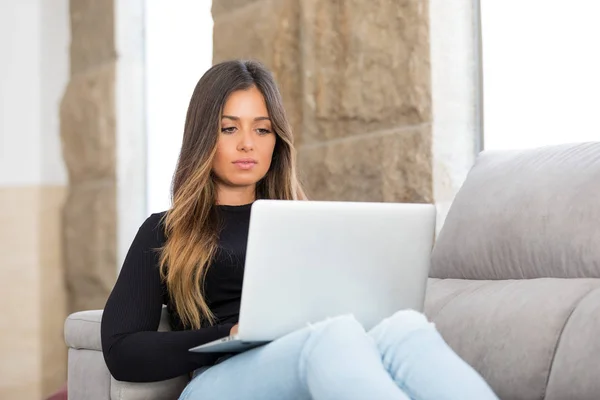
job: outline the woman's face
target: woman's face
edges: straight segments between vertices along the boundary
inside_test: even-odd
[[[232,188],[238,189],[254,187],[257,182],[264,177],[269,170],[276,141],[276,135],[273,131],[263,94],[255,87],[249,89],[233,92],[225,103],[221,117],[216,153],[213,163],[212,169],[217,179],[217,184],[221,189]]]

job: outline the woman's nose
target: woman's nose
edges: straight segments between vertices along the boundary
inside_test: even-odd
[[[254,140],[251,129],[244,129],[242,130],[241,131],[240,140],[238,146],[239,150],[245,151],[249,151],[253,149],[254,145]]]

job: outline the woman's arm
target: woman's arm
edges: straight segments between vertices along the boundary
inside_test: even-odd
[[[154,250],[162,246],[163,237],[159,214],[153,214],[141,226],[130,248],[116,283],[110,295],[103,313],[101,328],[102,347],[105,360],[111,374],[116,380],[135,382],[145,382],[165,380],[185,374],[199,367],[213,362],[219,355],[190,353],[188,349],[229,335],[232,324],[226,324],[198,330],[157,332],[160,320],[163,303],[163,296],[158,263],[158,252]]]

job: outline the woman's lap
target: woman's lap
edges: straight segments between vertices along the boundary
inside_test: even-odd
[[[203,400],[236,398],[269,400],[278,399],[363,399],[375,394],[375,398],[385,398],[406,400],[384,369],[375,344],[365,333],[361,326],[353,317],[343,316],[309,326],[285,336],[271,343],[245,352],[228,359],[210,368],[195,378],[189,383],[181,397],[182,400]],[[390,390],[398,394],[390,397]]]
[[[411,311],[402,311],[383,321],[367,335],[358,322],[351,316],[339,317],[301,329],[271,343],[234,356],[208,369],[191,381],[181,396],[181,400],[203,400],[237,398],[270,400],[275,399],[353,399],[376,398],[407,400],[409,395],[415,399],[443,399],[476,398],[483,400],[496,398],[481,377],[449,348],[432,324],[428,323],[424,315]]]
[[[201,400],[239,398],[251,399],[256,398],[269,399],[263,394],[272,393],[274,399],[295,398],[288,395],[300,386],[297,363],[299,356],[298,351],[303,340],[302,333],[295,332],[281,339],[268,344],[231,357],[214,366],[209,368],[193,379],[188,385],[179,399],[184,400]],[[309,399],[311,397],[298,395],[296,399]],[[271,366],[276,366],[277,370],[272,370]]]

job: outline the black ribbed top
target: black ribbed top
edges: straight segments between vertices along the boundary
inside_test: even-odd
[[[213,363],[221,354],[209,354],[191,353],[188,349],[229,335],[230,329],[238,322],[251,204],[240,206],[217,206],[217,212],[222,222],[219,238],[219,247],[214,260],[207,273],[205,284],[205,299],[217,319],[216,325],[204,327],[198,330],[185,330],[170,301],[165,284],[161,282],[159,270],[159,253],[155,250],[163,246],[166,239],[162,220],[165,213],[152,214],[141,226],[129,250],[115,285],[106,304],[102,319],[101,332],[103,353],[109,370],[115,379],[123,381],[142,382],[165,380],[185,374],[197,368]],[[163,304],[168,307],[172,332],[157,332]]]

